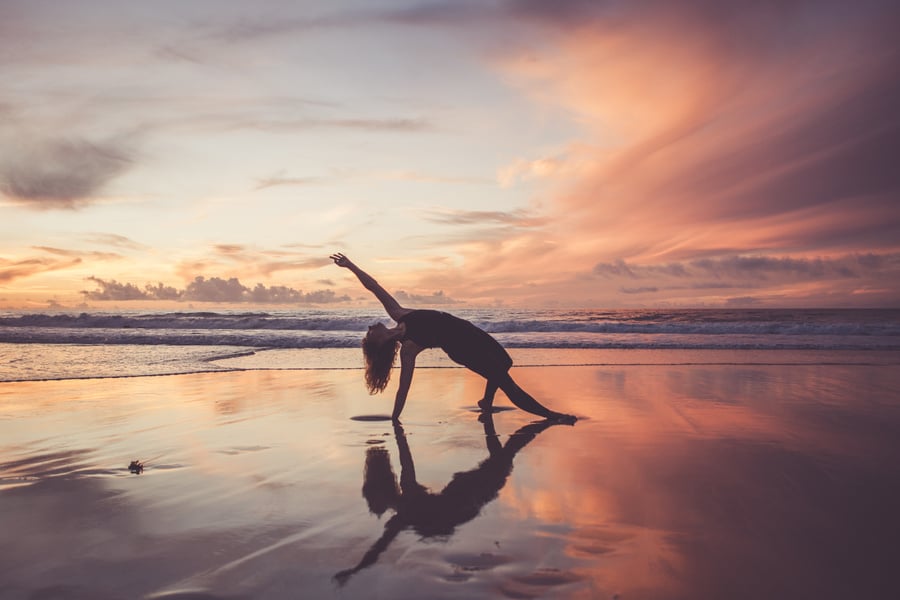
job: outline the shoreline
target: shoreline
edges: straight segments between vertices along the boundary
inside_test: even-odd
[[[260,348],[236,350],[232,347],[198,347],[197,356],[191,354],[189,346],[174,346],[175,358],[168,356],[169,346],[74,346],[62,344],[30,345],[27,353],[16,344],[0,344],[0,372],[0,384],[34,381],[90,380],[263,370],[284,371],[327,370],[361,370],[363,366],[359,348],[306,348],[298,349]],[[664,366],[815,365],[835,365],[852,364],[876,366],[900,366],[900,350],[871,350],[713,349],[675,350],[670,349],[508,348],[516,369],[544,367]],[[422,369],[443,368],[461,368],[436,349],[421,354],[417,366]],[[44,374],[23,375],[17,364],[34,364],[41,360],[45,363],[30,368],[45,370]],[[145,365],[137,361],[145,358],[149,361]]]

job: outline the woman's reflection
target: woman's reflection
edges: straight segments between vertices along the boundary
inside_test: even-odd
[[[389,454],[385,448],[371,448],[367,451],[362,492],[371,512],[379,516],[390,508],[396,512],[385,524],[385,531],[366,553],[355,567],[339,572],[334,578],[342,585],[355,573],[373,564],[401,531],[411,529],[423,537],[450,536],[456,527],[475,518],[483,506],[495,498],[504,486],[511,471],[514,456],[541,432],[560,422],[548,420],[525,425],[510,436],[505,445],[501,445],[490,414],[483,414],[480,419],[483,423],[489,456],[474,469],[456,474],[440,493],[433,493],[417,482],[414,464],[403,428],[399,423],[393,425],[400,458],[401,472],[398,486],[397,479],[391,467]]]

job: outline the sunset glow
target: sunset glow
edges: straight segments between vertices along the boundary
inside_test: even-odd
[[[202,307],[211,304],[351,306],[367,302],[353,276],[331,266],[330,252],[344,251],[404,301],[414,304],[604,307],[719,306],[900,306],[900,86],[896,4],[876,0],[767,3],[522,1],[456,2],[155,2],[7,0],[0,7],[0,283],[0,308]]]

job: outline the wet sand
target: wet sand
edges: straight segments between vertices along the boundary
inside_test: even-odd
[[[772,364],[556,366],[513,369],[515,380],[548,406],[583,417],[575,426],[541,424],[518,410],[501,411],[483,424],[473,409],[483,387],[478,377],[459,369],[418,369],[400,430],[378,417],[390,413],[391,396],[368,397],[356,370],[258,371],[119,379],[0,383],[0,598],[122,599],[415,598],[877,598],[900,597],[900,578],[895,567],[900,518],[900,368],[859,364],[783,365]],[[142,474],[128,472],[131,460],[144,462]]]

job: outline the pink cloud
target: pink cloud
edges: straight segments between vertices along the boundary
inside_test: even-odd
[[[566,110],[580,123],[583,137],[570,143],[564,158],[577,166],[560,179],[549,178],[540,199],[548,224],[538,230],[510,231],[505,238],[469,242],[458,248],[466,258],[466,276],[475,289],[490,295],[493,282],[510,286],[524,297],[551,296],[551,289],[617,302],[622,291],[661,292],[651,299],[664,302],[666,285],[618,287],[584,279],[585,265],[625,259],[630,264],[659,270],[674,261],[710,259],[801,265],[817,259],[840,262],[851,253],[895,254],[900,248],[900,173],[893,164],[900,153],[900,125],[894,108],[900,104],[899,59],[888,24],[897,12],[869,3],[848,11],[833,3],[731,5],[729,10],[705,11],[703,2],[687,2],[672,6],[652,3],[654,11],[630,5],[617,15],[587,9],[579,26],[567,21],[565,29],[550,8],[527,15],[540,32],[494,64],[538,102]],[[780,278],[756,283],[763,295],[781,298],[795,294],[850,297],[864,286],[835,274],[794,288]],[[542,157],[522,157],[503,174],[506,183],[534,175]],[[685,285],[679,301],[689,298],[727,302],[727,293],[689,292]],[[893,260],[887,271],[860,274],[874,279],[898,275]],[[900,300],[898,285],[878,299],[888,303]],[[438,286],[447,282],[436,275],[430,281]],[[747,283],[735,274],[735,289]]]

